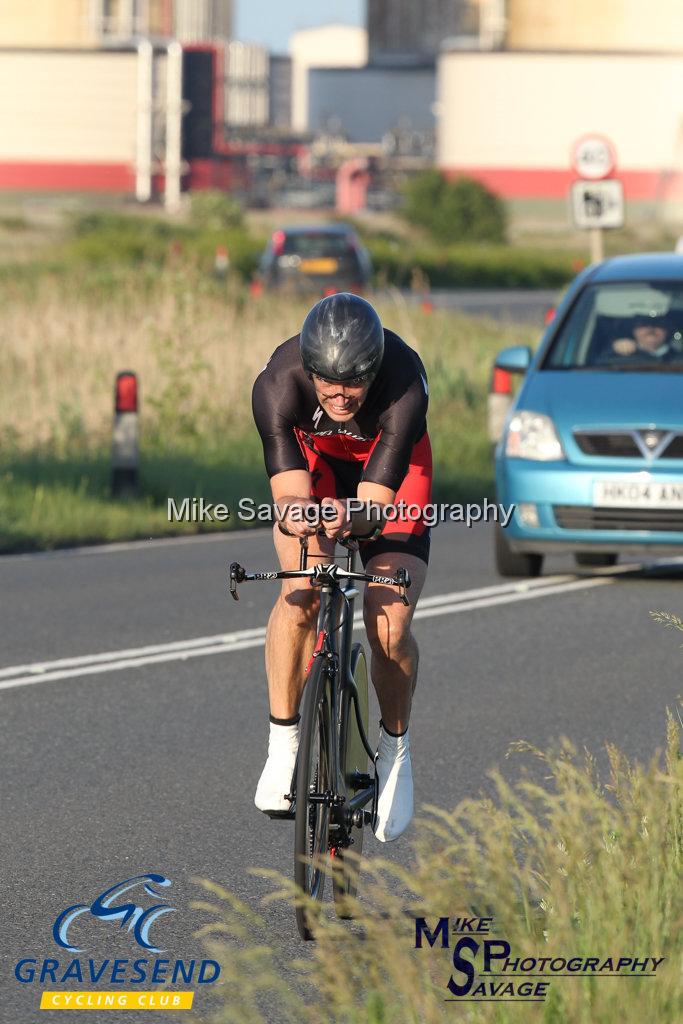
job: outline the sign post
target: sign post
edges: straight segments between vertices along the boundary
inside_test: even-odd
[[[584,136],[575,143],[572,153],[573,170],[579,175],[580,180],[574,182],[571,191],[571,209],[574,226],[589,231],[590,254],[591,262],[598,262],[604,259],[604,229],[623,227],[624,221],[624,208],[623,187],[621,181],[609,177],[614,171],[616,163],[614,150],[609,140],[599,136]]]

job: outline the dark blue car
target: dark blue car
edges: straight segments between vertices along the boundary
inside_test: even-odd
[[[495,455],[497,501],[517,505],[509,526],[496,534],[496,566],[502,575],[538,576],[545,554],[572,552],[579,565],[610,566],[623,554],[683,554],[683,255],[650,254],[613,258],[586,269],[569,287],[534,356],[527,347],[506,349],[496,359],[497,370],[524,374],[522,385],[509,409]]]

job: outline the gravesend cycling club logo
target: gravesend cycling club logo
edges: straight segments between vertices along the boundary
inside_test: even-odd
[[[492,936],[493,917],[439,917],[435,924],[420,916],[415,920],[415,949],[448,949],[451,954],[453,971],[445,982],[445,1002],[475,1001],[542,1002],[546,999],[552,982],[560,977],[587,978],[618,977],[634,978],[655,976],[665,957],[635,956],[632,951],[627,955],[557,955],[517,956],[506,939]]]
[[[41,993],[40,1009],[191,1009],[195,992],[188,989],[171,989],[165,986],[213,984],[220,976],[220,965],[214,960],[178,959],[129,956],[101,959],[75,957],[68,959],[26,957],[17,961],[14,969],[15,979],[23,985],[70,985],[69,989],[46,990]],[[128,952],[137,949],[156,955],[163,952],[168,940],[168,930],[164,941],[162,918],[177,911],[166,896],[172,880],[157,871],[128,878],[104,889],[88,901],[71,904],[57,914],[52,925],[52,938],[59,948],[73,954],[80,954],[95,941],[120,946],[123,931]],[[139,987],[144,983],[164,987],[144,991]],[[98,983],[107,986],[107,990],[92,990]]]
[[[159,903],[146,909],[130,901],[120,905],[116,901],[122,896],[137,887],[142,886],[145,893],[155,898],[161,895],[153,888],[153,884],[166,888],[172,884],[171,880],[160,874],[149,874],[133,877],[113,886],[96,897],[91,904],[78,904],[68,907],[58,915],[53,927],[53,938],[57,944],[72,952],[82,952],[83,950],[71,944],[68,938],[69,929],[76,919],[87,913],[101,920],[111,922],[118,922],[121,928],[128,926],[128,931],[132,931],[135,941],[144,948],[152,952],[162,952],[160,948],[153,945],[149,940],[149,934],[152,923],[160,916],[176,910],[166,903]]]

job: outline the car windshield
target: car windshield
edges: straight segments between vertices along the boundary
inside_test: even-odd
[[[590,285],[583,290],[557,335],[543,364],[545,369],[586,369],[615,372],[683,372],[683,282],[656,282],[603,283]]]
[[[303,258],[330,257],[341,256],[348,252],[354,241],[351,236],[337,232],[303,232],[301,233],[287,233],[284,244],[284,254],[291,255],[297,255]]]

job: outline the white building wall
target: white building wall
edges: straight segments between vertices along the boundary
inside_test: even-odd
[[[363,67],[367,62],[368,47],[366,30],[360,27],[340,25],[330,25],[322,27],[304,30],[293,34],[290,40],[290,53],[292,60],[292,127],[294,131],[303,132],[309,130],[308,119],[309,100],[308,95],[308,73],[311,68],[322,67]]]
[[[0,160],[85,161],[135,162],[137,102],[137,54],[133,52],[3,51],[0,61]]]
[[[632,172],[665,173],[683,170],[683,55],[604,54],[480,53],[455,51],[442,53],[438,65],[437,163],[445,171],[564,172],[570,177],[571,148],[581,135],[598,133],[607,136],[615,146],[619,171],[626,176]]]

